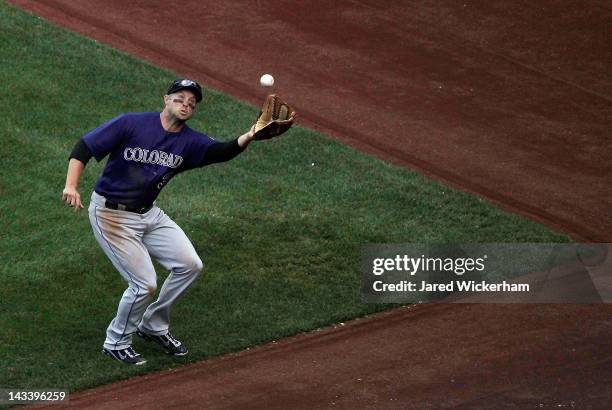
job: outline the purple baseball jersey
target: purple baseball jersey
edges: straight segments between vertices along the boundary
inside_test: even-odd
[[[112,201],[137,208],[150,206],[170,179],[178,173],[200,166],[206,152],[210,145],[214,144],[215,140],[184,125],[180,132],[167,132],[161,124],[160,113],[153,112],[149,113],[133,113],[125,114],[103,124],[86,135],[83,140],[98,162],[108,155],[109,157],[103,173],[94,188],[97,193]]]

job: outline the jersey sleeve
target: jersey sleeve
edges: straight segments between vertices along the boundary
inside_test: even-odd
[[[126,115],[121,115],[101,125],[84,136],[83,140],[97,161],[101,160],[113,150],[121,141],[125,136],[127,132],[127,122]]]
[[[204,158],[210,146],[216,143],[214,139],[204,134],[194,133],[191,140],[189,148],[189,155],[185,158],[184,169],[185,170],[196,168],[201,166]]]

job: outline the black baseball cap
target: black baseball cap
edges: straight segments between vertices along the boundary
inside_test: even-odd
[[[175,79],[171,84],[168,89],[166,93],[168,95],[172,94],[184,89],[187,89],[193,92],[195,96],[198,103],[202,100],[202,89],[200,85],[196,82],[190,79]]]

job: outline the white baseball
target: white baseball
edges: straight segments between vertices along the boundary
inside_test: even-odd
[[[265,87],[269,87],[273,86],[274,82],[274,79],[272,75],[268,74],[265,74],[261,76],[260,81],[261,86]]]

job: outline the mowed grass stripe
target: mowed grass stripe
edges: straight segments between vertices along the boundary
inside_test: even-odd
[[[226,353],[385,309],[389,306],[360,303],[360,245],[378,242],[548,242],[569,240],[532,222],[507,214],[475,197],[426,180],[416,174],[372,158],[307,129],[296,127],[285,137],[271,142],[257,143],[233,161],[176,176],[160,196],[158,204],[185,229],[205,263],[205,271],[173,312],[173,332],[188,344],[191,354],[183,359],[168,358],[153,347],[136,341],[135,346],[149,361],[143,369],[118,365],[99,354],[105,331],[125,285],[94,240],[86,213],[75,214],[60,202],[70,148],[84,133],[123,112],[161,110],[163,90],[176,75],[54,26],[0,2],[0,80],[4,87],[0,102],[4,126],[0,131],[3,167],[0,182],[1,261],[0,282],[0,386],[22,388],[58,387],[80,389]],[[259,109],[207,89],[205,101],[190,126],[224,141],[234,137],[249,128]],[[86,203],[103,165],[90,161],[79,187]],[[158,266],[160,286],[166,273]]]

